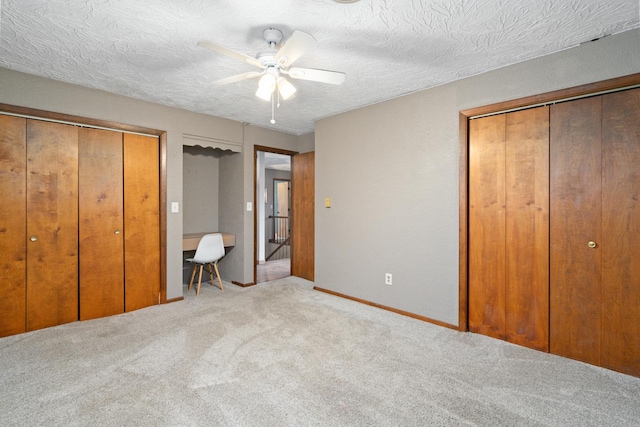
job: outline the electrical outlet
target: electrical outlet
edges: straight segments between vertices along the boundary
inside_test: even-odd
[[[392,285],[392,274],[390,273],[386,273],[385,276],[385,284],[388,285]]]

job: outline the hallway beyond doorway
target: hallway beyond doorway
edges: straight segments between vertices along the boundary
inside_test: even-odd
[[[291,276],[290,263],[290,258],[284,258],[282,259],[268,261],[262,264],[258,264],[256,268],[256,283],[261,283]]]

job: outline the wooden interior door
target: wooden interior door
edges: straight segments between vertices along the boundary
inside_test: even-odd
[[[291,241],[291,275],[314,281],[315,231],[314,227],[315,207],[315,152],[292,155],[292,183]]]
[[[78,128],[74,126],[35,120],[27,120],[27,239],[27,331],[33,330],[70,322],[78,320]]]
[[[506,115],[503,114],[470,120],[469,125],[469,262],[468,276],[469,329],[474,332],[501,339],[505,339],[505,264],[506,260],[505,237],[506,206],[505,195],[505,149]]]
[[[79,290],[80,305],[79,310],[81,320],[110,316],[124,312],[124,277],[123,228],[123,153],[121,132],[87,128],[80,128],[79,133],[79,212],[80,219],[79,234],[80,245]]]
[[[25,332],[26,324],[26,175],[26,119],[4,115],[0,115],[0,184],[0,192],[2,199],[0,206],[0,269],[0,337]]]
[[[506,114],[506,223],[505,246],[506,253],[505,308],[505,326],[506,340],[523,346],[549,352],[549,155],[549,108],[545,106]]]
[[[602,188],[603,207],[602,230],[602,302],[603,306],[602,323],[602,366],[631,375],[640,376],[640,88],[602,96],[603,171]]]
[[[552,353],[597,365],[601,363],[601,291],[602,198],[601,169],[601,97],[595,97],[551,105],[550,141],[550,349]],[[589,242],[595,242],[596,247],[590,247]]]
[[[126,312],[159,304],[160,286],[160,196],[159,143],[158,138],[125,133],[124,138],[124,243],[125,265],[125,308]]]

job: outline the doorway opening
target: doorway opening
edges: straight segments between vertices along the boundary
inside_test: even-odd
[[[254,278],[256,284],[291,276],[291,156],[295,153],[282,150],[272,149],[265,147],[256,147],[256,157],[255,169],[256,173],[255,206],[255,263]]]

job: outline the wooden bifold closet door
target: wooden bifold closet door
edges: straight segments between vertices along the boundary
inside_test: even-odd
[[[70,322],[77,320],[78,314],[78,131],[75,126],[0,115],[0,149],[2,156],[0,163],[0,190],[2,194],[2,203],[0,207],[0,247],[2,254],[0,273],[0,337]]]
[[[150,306],[159,304],[160,264],[160,247],[159,152],[158,138],[126,133],[124,137],[123,145],[124,159],[124,186],[125,274],[125,311],[131,311]]]
[[[0,279],[0,337],[16,334],[26,330],[26,181],[26,120],[22,118],[0,115],[0,192],[2,199],[0,206]]]
[[[27,225],[26,236],[27,240],[26,263],[26,330],[30,331],[78,320],[78,127],[68,125],[27,119],[27,184],[26,201]]]
[[[0,337],[75,321],[108,316],[158,304],[160,292],[160,151],[158,138],[4,115],[0,115],[0,187],[2,199],[0,206],[0,315]]]
[[[468,325],[472,331],[640,377],[640,194],[640,88],[515,112],[469,120],[469,158]]]
[[[602,188],[601,183],[601,99],[597,97],[552,105],[551,144],[551,260],[550,271],[551,303],[551,351],[556,354],[598,365],[600,361],[601,299],[601,249],[588,247],[590,241],[601,243]]]
[[[80,320],[102,317],[130,311],[157,304],[159,300],[160,264],[159,195],[159,150],[157,138],[96,129],[81,129],[80,160]]]
[[[605,147],[603,158],[603,195],[602,236],[602,304],[606,309],[602,315],[602,366],[640,377],[640,88],[629,91],[611,94],[603,96],[603,147]]]
[[[549,115],[548,106],[476,119],[469,122],[469,154],[470,160],[469,185],[469,327],[473,331],[544,351],[548,350],[548,140]]]
[[[124,286],[123,169],[123,161],[122,132],[85,128],[80,128],[79,165],[80,196],[79,203],[80,225],[79,231],[80,245],[80,280],[79,284],[80,304],[80,320],[84,320],[108,316],[124,312]]]
[[[551,282],[551,352],[640,377],[640,236],[640,88],[556,105],[552,107],[551,145]]]

